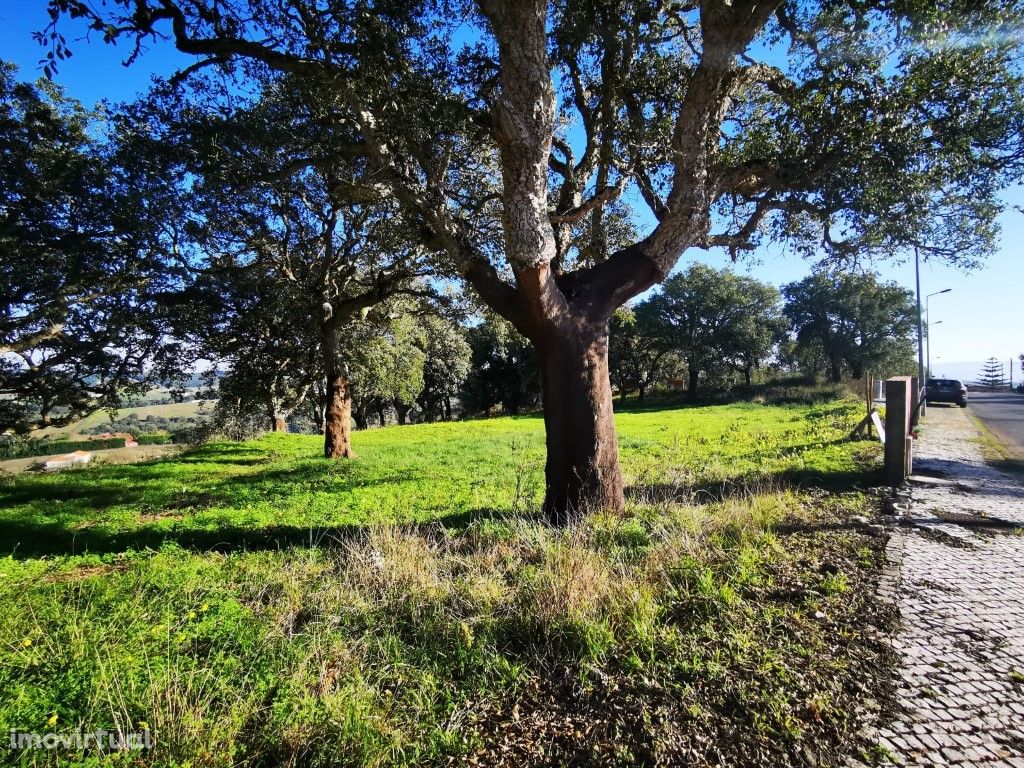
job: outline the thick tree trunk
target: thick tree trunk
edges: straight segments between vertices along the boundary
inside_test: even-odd
[[[396,412],[397,420],[399,425],[408,425],[408,415],[411,409],[411,406],[396,402],[394,406]]]
[[[451,399],[449,396],[445,396],[443,403],[443,419],[446,421],[452,421],[452,406]]]
[[[369,415],[364,406],[353,410],[353,416],[357,430],[367,430],[369,427]]]
[[[541,366],[547,451],[545,512],[552,523],[562,525],[600,508],[620,513],[625,506],[613,412],[607,353],[608,335],[606,330],[602,333],[572,333],[539,339],[537,345]]]
[[[833,383],[839,383],[841,380],[841,362],[838,358],[832,357],[830,361],[830,378]]]
[[[745,382],[748,387],[752,385],[752,365],[747,365],[744,369],[744,374]]]
[[[511,391],[507,400],[502,403],[503,410],[512,415],[520,415],[520,399],[519,395],[520,391],[520,386],[518,383]]]
[[[692,363],[688,365],[688,386],[687,397],[688,401],[692,402],[696,401],[699,381],[699,375],[700,371],[696,364]]]
[[[354,458],[355,454],[351,447],[351,420],[352,404],[350,387],[347,378],[336,370],[328,373],[327,390],[327,404],[325,416],[325,432],[324,453],[326,458]]]
[[[286,418],[278,398],[269,394],[265,403],[269,420],[270,428],[272,432],[287,432],[287,426]]]

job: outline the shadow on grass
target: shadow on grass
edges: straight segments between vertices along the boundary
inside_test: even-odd
[[[698,408],[723,404],[719,402],[710,402],[699,399],[691,401],[684,395],[661,395],[640,400],[634,397],[625,398],[619,397],[614,402],[614,413],[647,413],[659,411]]]
[[[61,525],[14,521],[5,523],[0,531],[0,556],[10,556],[16,559],[27,559],[47,556],[121,553],[128,551],[157,550],[169,543],[190,551],[227,553],[313,547],[331,549],[360,536],[370,528],[370,524],[350,524],[322,527],[306,527],[283,525],[252,528],[222,526],[215,529],[170,529],[152,526],[126,531],[109,531],[100,526],[89,528],[73,528]],[[511,511],[489,508],[479,508],[440,516],[428,522],[395,524],[403,530],[426,531],[439,529],[461,530],[478,521],[502,519],[511,515]]]
[[[91,511],[102,511],[117,505],[140,501],[145,493],[137,487],[130,491],[119,488],[116,492],[106,487],[93,485],[89,487],[71,483],[60,485],[34,485],[0,489],[0,508],[17,506],[29,503],[47,503],[60,504],[71,502],[88,506]]]
[[[836,493],[875,487],[884,484],[884,471],[880,468],[860,468],[822,472],[810,469],[791,468],[772,473],[753,473],[723,481],[706,482],[693,485],[664,483],[643,484],[631,486],[626,489],[627,499],[643,503],[705,503],[743,497],[755,492],[771,489],[791,488],[800,489],[818,489]]]
[[[181,463],[205,463],[216,467],[267,464],[263,451],[242,447],[204,456],[201,452],[171,461],[159,460],[129,465],[95,466],[31,478],[0,487],[0,509],[31,505],[33,509],[25,514],[40,517],[55,515],[75,515],[85,519],[115,507],[135,507],[143,514],[165,511],[235,506],[257,498],[264,501],[286,498],[298,491],[321,490],[328,486],[337,493],[364,488],[415,481],[417,477],[413,471],[399,471],[383,476],[362,476],[356,464],[334,462],[321,458],[312,458],[295,466],[235,474],[206,476],[202,473],[183,476]],[[222,460],[221,453],[231,454]],[[245,454],[257,454],[256,459]]]

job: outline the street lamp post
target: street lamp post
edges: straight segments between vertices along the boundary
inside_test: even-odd
[[[924,413],[925,407],[921,399],[923,394],[925,382],[924,350],[923,339],[921,292],[920,283],[920,269],[919,250],[916,245],[914,249],[917,314],[917,344],[919,376],[917,396],[918,400],[918,407],[913,416],[914,425]]]
[[[924,336],[922,317],[922,299],[920,283],[920,264],[919,249],[916,245],[914,249],[917,313],[917,342],[919,380],[917,393],[919,400],[918,408],[914,418],[915,425],[925,411],[923,399],[926,395]],[[945,289],[925,296],[925,306],[928,307],[928,300],[931,296],[949,292],[953,289]]]
[[[925,322],[926,332],[926,346],[927,368],[927,374],[929,378],[933,377],[933,370],[931,365],[930,348],[931,335],[930,328],[931,324],[926,310],[926,318]],[[944,321],[940,320],[935,322],[936,326]]]
[[[932,373],[930,361],[930,323],[929,302],[931,297],[951,292],[952,288],[947,288],[927,295],[925,298],[925,322],[928,327],[928,367],[927,372],[930,377]],[[937,321],[936,324],[938,324],[943,321]]]

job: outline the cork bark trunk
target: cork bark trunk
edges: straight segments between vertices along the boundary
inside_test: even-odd
[[[603,510],[621,512],[624,507],[623,483],[620,469],[607,357],[608,341],[607,329],[573,334],[559,334],[540,339],[537,344],[541,367],[547,454],[544,510],[550,522],[561,525],[572,522],[592,511]]]
[[[324,452],[325,458],[354,458],[355,454],[351,447],[351,423],[352,403],[351,392],[348,380],[341,372],[334,370],[328,374],[327,389],[327,403],[325,415],[325,431]]]

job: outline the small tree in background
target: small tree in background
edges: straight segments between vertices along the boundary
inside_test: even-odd
[[[317,359],[324,370],[307,370],[305,381],[280,379],[269,391],[280,406],[273,423],[280,425],[306,397],[310,381],[321,382],[326,405],[316,424],[323,424],[325,457],[346,458],[352,455],[350,438],[353,404],[352,371],[361,370],[364,407],[373,402],[375,410],[389,409],[392,390],[398,403],[413,403],[408,388],[423,380],[421,370],[408,382],[369,381],[370,371],[390,372],[387,348],[352,342],[367,330],[359,325],[373,309],[399,296],[431,294],[418,279],[427,274],[426,255],[393,202],[354,199],[350,180],[358,171],[350,158],[326,150],[326,146],[345,141],[344,130],[322,116],[330,106],[302,88],[300,82],[262,82],[254,98],[223,115],[209,89],[195,89],[189,100],[169,89],[158,89],[134,109],[140,126],[160,125],[162,142],[175,145],[179,174],[190,179],[183,195],[190,203],[181,239],[192,267],[200,270],[219,269],[226,276],[258,272],[269,304],[280,304],[285,296],[292,310],[277,317],[276,332],[283,347],[293,340],[305,340],[307,351],[270,350],[274,337],[249,346],[267,361],[265,371]],[[410,348],[406,362],[423,357],[419,350]],[[353,349],[365,355],[361,362],[347,359]],[[311,147],[321,144],[325,151],[310,159]]]
[[[981,374],[975,383],[977,387],[985,389],[989,391],[998,391],[1008,389],[1008,383],[1004,364],[995,357],[990,357],[984,364]]]
[[[785,304],[784,313],[791,323],[796,335],[795,357],[807,361],[823,358],[830,380],[837,383],[846,375],[858,380],[866,371],[887,372],[900,370],[909,364],[912,368],[913,342],[911,337],[916,321],[916,310],[911,292],[893,282],[881,282],[875,274],[835,272],[814,274],[784,287]]]
[[[635,307],[621,307],[612,315],[609,345],[609,364],[612,384],[622,396],[636,391],[640,400],[659,381],[663,381],[676,375],[682,370],[682,362],[658,326],[657,318],[650,304],[645,302]]]
[[[666,279],[660,292],[645,303],[645,310],[652,313],[656,331],[666,346],[676,352],[687,363],[688,397],[692,402],[697,396],[700,377],[738,367],[747,373],[770,356],[785,326],[779,306],[779,292],[772,286],[747,277],[737,275],[728,269],[717,270],[702,264],[694,264],[685,271]]]
[[[369,427],[369,415],[376,414],[380,427],[387,424],[387,415],[394,406],[401,423],[405,423],[407,414],[415,403],[417,395],[422,392],[425,356],[416,319],[402,310],[392,311],[391,302],[377,307],[363,319],[347,324],[338,336],[338,347],[352,391],[352,414],[358,428],[363,429]]]
[[[425,357],[423,367],[423,388],[415,399],[425,421],[449,420],[453,419],[453,400],[457,398],[471,370],[472,352],[466,337],[466,330],[456,323],[444,317],[427,315],[421,319],[420,347]]]
[[[516,331],[512,324],[495,314],[488,312],[481,323],[468,329],[467,337],[472,353],[472,369],[463,389],[466,408],[472,413],[490,413],[499,405],[504,413],[515,415],[534,408],[540,403],[540,372],[535,352],[527,340]]]

